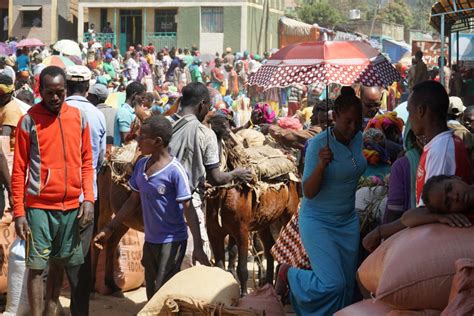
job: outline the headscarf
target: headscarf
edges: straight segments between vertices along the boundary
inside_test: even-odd
[[[267,103],[258,103],[255,107],[254,111],[262,114],[262,118],[263,122],[262,123],[272,124],[276,116],[275,112],[272,110],[271,106]]]
[[[14,85],[12,84],[9,85],[5,84],[0,84],[0,92],[1,90],[3,94],[8,94],[13,93],[14,89]]]
[[[395,112],[388,112],[383,114],[377,115],[369,121],[367,125],[366,130],[373,128],[380,130],[385,133],[390,127],[394,127],[398,132],[401,136],[403,129],[404,124],[403,120],[397,117],[397,113]]]
[[[410,188],[411,193],[410,200],[410,207],[416,207],[416,192],[415,188],[416,186],[416,182],[417,170],[421,155],[420,152],[410,138],[410,133],[412,133],[411,126],[408,120],[405,128],[404,135],[404,139],[405,157],[408,159],[410,168]]]
[[[365,130],[363,136],[363,154],[369,164],[375,166],[381,164],[390,164],[390,158],[388,153],[384,146],[385,137],[382,131],[374,128],[370,128]]]

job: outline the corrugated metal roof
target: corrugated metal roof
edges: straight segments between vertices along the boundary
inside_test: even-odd
[[[435,3],[432,8],[430,23],[439,33],[441,30],[441,17],[439,14],[445,13],[445,34],[458,31],[474,29],[474,0],[442,0]]]

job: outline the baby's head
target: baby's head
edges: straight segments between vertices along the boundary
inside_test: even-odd
[[[474,202],[473,198],[474,192],[471,192],[470,186],[464,182],[458,177],[454,176],[440,175],[432,177],[425,183],[422,194],[423,202],[430,211],[438,213],[461,213],[467,211],[469,211]]]

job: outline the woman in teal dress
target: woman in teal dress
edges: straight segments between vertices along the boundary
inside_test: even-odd
[[[331,315],[351,303],[355,284],[355,276],[358,262],[359,238],[359,223],[355,208],[355,193],[359,178],[364,173],[367,164],[362,152],[362,104],[352,88],[344,87],[335,102],[334,120],[335,126],[309,140],[303,177],[303,187],[304,195],[299,216],[299,226],[302,242],[308,254],[312,270],[305,270],[284,266],[280,269],[279,277],[288,281],[293,308],[298,315]]]

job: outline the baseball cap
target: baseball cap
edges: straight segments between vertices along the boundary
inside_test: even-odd
[[[91,72],[86,66],[80,65],[74,65],[66,68],[66,80],[79,82],[88,81],[91,79]]]
[[[98,83],[92,85],[89,90],[89,94],[97,95],[96,96],[100,99],[98,100],[104,101],[108,98],[109,92],[106,86],[102,84]]]
[[[448,110],[448,114],[458,116],[463,113],[466,108],[464,105],[462,100],[461,99],[461,98],[454,96],[450,96],[452,97],[449,97],[450,102]]]

